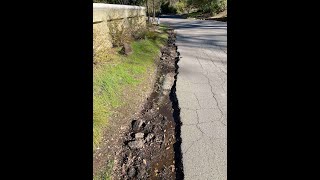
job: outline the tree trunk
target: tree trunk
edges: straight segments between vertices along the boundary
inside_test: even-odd
[[[153,1],[153,21],[155,21],[155,7],[154,0]]]
[[[150,18],[149,11],[148,0],[146,0],[146,6],[148,19],[148,23],[150,23]]]

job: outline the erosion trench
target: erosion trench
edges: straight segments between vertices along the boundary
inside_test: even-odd
[[[124,134],[122,140],[122,146],[120,151],[116,154],[113,179],[150,179],[154,180],[159,179],[183,179],[183,170],[181,156],[180,120],[178,103],[175,92],[176,81],[179,57],[175,43],[176,37],[173,29],[168,29],[169,38],[167,46],[161,49],[162,56],[160,58],[160,62],[158,66],[158,77],[154,87],[154,91],[149,98],[143,109],[136,118],[132,120],[130,127]]]

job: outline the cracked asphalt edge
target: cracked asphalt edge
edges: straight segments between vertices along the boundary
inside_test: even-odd
[[[184,178],[183,165],[182,154],[181,145],[182,141],[181,134],[181,127],[182,123],[180,117],[180,109],[178,99],[176,93],[176,87],[177,77],[179,73],[178,69],[179,69],[178,63],[180,59],[180,53],[178,52],[178,48],[176,44],[174,42],[174,44],[176,48],[177,56],[175,59],[175,70],[174,83],[171,89],[170,95],[170,99],[172,102],[173,113],[173,117],[175,122],[175,131],[176,141],[174,145],[175,159],[175,163],[176,179],[179,180],[183,180]],[[176,37],[176,33],[174,31],[174,33]]]

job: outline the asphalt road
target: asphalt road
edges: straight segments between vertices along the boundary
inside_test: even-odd
[[[181,145],[185,180],[206,180],[223,180],[227,179],[227,22],[182,19],[177,16],[167,16],[163,15],[160,19],[160,23],[167,24],[174,28],[177,35],[177,39],[176,44],[180,53],[180,57],[177,81],[176,91],[180,109],[180,117],[182,122],[181,131],[182,144]]]

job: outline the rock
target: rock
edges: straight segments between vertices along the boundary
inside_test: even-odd
[[[168,73],[165,77],[165,79],[163,83],[163,87],[162,85],[164,91],[170,91],[174,83],[174,73]]]
[[[155,141],[158,142],[163,142],[163,136],[160,135],[156,136],[156,137]]]
[[[120,52],[121,52],[121,54],[127,55],[132,54],[132,49],[130,45],[126,43],[125,44],[124,42],[123,47]]]
[[[143,120],[133,120],[131,124],[132,124],[132,130],[135,131],[139,131],[141,127],[145,126],[145,121]]]
[[[141,168],[143,167],[139,168],[138,172],[139,171],[137,178],[138,179],[148,179],[146,178],[142,178],[147,175],[147,173],[146,168]]]
[[[129,169],[128,174],[130,178],[133,178],[136,174],[136,169],[132,167],[132,168]]]
[[[175,170],[175,166],[173,165],[169,166],[171,167],[171,171],[174,172]]]
[[[135,139],[143,139],[144,137],[144,133],[140,132],[141,133],[136,133],[135,135]]]
[[[151,134],[148,134],[146,138],[146,142],[147,142],[151,141],[154,137],[155,135],[153,133],[149,133]]]
[[[152,124],[148,122],[148,123],[144,128],[145,131],[151,132],[153,128],[153,125]]]
[[[139,139],[141,140],[133,141],[129,142],[128,145],[130,148],[131,149],[137,149],[145,147],[144,146],[143,140]]]

